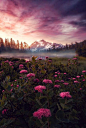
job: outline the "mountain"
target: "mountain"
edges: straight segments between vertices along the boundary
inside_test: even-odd
[[[61,44],[53,43],[47,42],[44,40],[39,40],[41,41],[37,41],[33,42],[30,46],[30,49],[33,51],[39,51],[46,50],[50,49],[48,48],[53,49],[54,45],[56,49],[57,48],[60,48],[64,46]]]

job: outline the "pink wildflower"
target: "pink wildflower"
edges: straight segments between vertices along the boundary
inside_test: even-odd
[[[54,77],[57,77],[57,75],[54,75]]]
[[[19,69],[24,68],[24,65],[20,64],[19,67]]]
[[[68,85],[70,83],[63,83],[64,85]]]
[[[64,80],[62,80],[59,82],[64,82]]]
[[[54,85],[54,87],[60,88],[62,86],[58,85]]]
[[[74,80],[77,78],[72,78]]]
[[[44,116],[47,117],[51,116],[51,114],[50,109],[43,108],[39,108],[41,109],[37,109],[39,110],[35,112],[34,111],[33,116],[39,118],[37,119],[41,119],[43,115],[44,118]]]
[[[19,87],[19,85],[16,86]]]
[[[73,58],[72,60],[77,60],[77,58]]]
[[[39,80],[37,77],[35,80],[34,78],[34,82],[37,82],[38,84]]]
[[[84,81],[85,81],[85,79],[81,80]]]
[[[2,90],[3,93],[5,90]]]
[[[60,73],[59,71],[58,75],[62,74]]]
[[[74,83],[80,83],[78,81],[74,81]]]
[[[83,77],[83,75],[80,76]]]
[[[20,73],[27,73],[27,70],[21,70]]]
[[[34,73],[31,73],[27,74],[27,77],[32,78],[30,77],[35,77],[35,74]]]
[[[11,87],[13,87],[13,84],[11,84]]]
[[[12,92],[13,90],[14,89],[9,90]]]
[[[50,57],[46,56],[46,60],[47,59]]]
[[[79,89],[82,90],[82,88]]]
[[[7,111],[7,109],[4,109],[2,112],[2,114],[5,114]]]
[[[17,81],[16,79],[15,81]]]
[[[57,72],[54,73],[57,74]]]
[[[65,76],[67,73],[64,73]]]
[[[55,80],[55,82],[61,82],[59,80]]]
[[[42,93],[42,90],[45,89],[46,89],[46,87],[41,85],[39,85],[33,88],[36,90],[39,90],[37,91]]]
[[[52,84],[52,81],[48,79],[44,79],[43,81],[44,83],[48,83]]]
[[[82,73],[85,73],[86,71],[86,70],[83,70]]]
[[[75,77],[80,78],[80,76],[77,76]]]
[[[39,58],[39,60],[42,60],[42,58]]]
[[[70,96],[70,92],[62,92],[58,95],[60,95],[60,97],[65,98],[63,97],[72,98],[71,94]]]
[[[26,63],[30,61],[28,60],[26,60]]]
[[[24,77],[19,77],[20,79]]]

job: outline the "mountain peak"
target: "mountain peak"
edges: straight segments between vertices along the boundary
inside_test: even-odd
[[[30,46],[31,50],[33,51],[37,51],[48,50],[49,48],[52,49],[54,44],[55,46],[55,48],[59,48],[63,46],[60,44],[47,42],[46,41],[42,39],[43,40],[33,42]]]

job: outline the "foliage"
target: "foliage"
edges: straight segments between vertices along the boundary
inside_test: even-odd
[[[32,60],[33,61],[25,62],[25,60],[18,60],[11,58],[8,61],[5,57],[5,59],[0,59],[1,64],[0,65],[0,78],[1,82],[0,89],[0,128],[53,128],[57,128],[55,127],[62,128],[73,128],[71,127],[78,128],[85,128],[86,126],[86,120],[85,122],[86,114],[86,101],[85,103],[86,95],[86,66],[83,70],[82,66],[79,61],[79,57],[67,60],[65,64],[61,60],[57,59],[46,58],[46,60],[36,60],[36,57],[33,57]],[[51,116],[47,117],[47,111],[44,115],[41,119],[33,116],[33,113],[36,111],[41,108],[49,109],[51,113]],[[70,92],[71,97],[69,99],[67,94],[66,98],[65,96],[63,99],[60,95],[61,92]],[[21,70],[25,71],[26,69],[28,73],[20,73]],[[61,86],[54,87],[54,85],[59,85]],[[22,64],[24,66],[19,66]],[[43,88],[39,87],[43,86]],[[40,85],[42,86],[37,86]]]

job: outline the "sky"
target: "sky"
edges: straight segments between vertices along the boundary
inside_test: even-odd
[[[85,40],[86,40],[86,0],[0,0],[0,37],[4,39],[6,38],[10,39],[11,38],[15,40],[15,43],[18,39],[20,44],[21,40],[23,42],[25,42],[29,45],[35,41],[38,41],[43,39],[46,41],[61,44],[68,44],[78,42]]]

